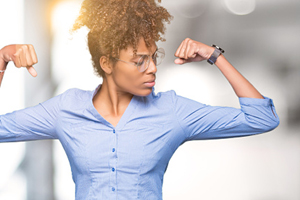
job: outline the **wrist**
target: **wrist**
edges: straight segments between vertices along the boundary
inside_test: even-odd
[[[0,49],[0,71],[5,71],[6,69],[7,64],[8,64],[4,59],[3,52],[2,54],[2,49]]]
[[[6,67],[8,63],[1,59],[0,60],[0,74],[2,72],[3,73],[6,69]]]
[[[211,46],[209,46],[209,52],[210,52],[207,58],[206,57],[207,62],[211,57],[213,54],[215,50],[215,48]]]
[[[209,63],[212,65],[215,64],[215,63],[220,55],[223,55],[221,54],[226,52],[223,50],[223,49],[216,45],[212,45],[212,46],[214,50],[207,61]]]

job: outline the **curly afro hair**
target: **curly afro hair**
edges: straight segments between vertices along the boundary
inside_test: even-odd
[[[150,47],[151,42],[164,41],[166,40],[162,36],[165,32],[165,22],[170,23],[172,17],[166,9],[158,5],[155,0],[84,0],[81,6],[80,14],[73,25],[72,31],[79,29],[83,26],[86,26],[89,30],[88,37],[88,46],[91,54],[93,66],[97,74],[102,77],[106,76],[100,65],[99,61],[102,56],[107,56],[112,62],[113,58],[119,56],[119,50],[125,49],[129,46],[133,47],[135,53],[140,38],[144,39],[147,46]],[[161,4],[161,0],[157,1]]]

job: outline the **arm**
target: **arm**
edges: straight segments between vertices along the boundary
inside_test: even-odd
[[[51,139],[56,138],[55,131],[55,123],[56,117],[54,117],[57,111],[58,104],[56,100],[60,98],[57,97],[36,106],[17,111],[0,116],[0,142],[5,142],[22,141],[44,139]],[[9,61],[13,61],[16,67],[26,67],[28,71],[34,78],[37,74],[35,70],[32,65],[37,63],[37,59],[35,51],[32,45],[8,45],[1,49],[0,50],[0,70],[6,70],[7,65]],[[0,86],[4,75],[4,74],[3,71],[0,75]]]
[[[261,99],[257,98],[240,98],[241,109],[228,107],[212,106],[207,105],[176,95],[174,91],[172,98],[173,98],[174,117],[176,115],[177,120],[186,136],[186,140],[196,140],[209,139],[228,138],[239,137],[252,135],[267,132],[272,130],[278,126],[279,122],[272,100],[268,98]]]
[[[1,70],[0,74],[0,87],[1,85],[4,74],[5,69],[6,70],[7,65],[9,61],[13,61],[16,67],[20,68],[21,67],[26,67],[28,71],[33,77],[37,76],[37,74],[35,70],[32,66],[38,62],[36,54],[33,46],[31,45],[10,45],[6,46],[0,50],[0,72]]]
[[[12,112],[4,115],[0,115],[0,142],[7,142],[28,141],[32,140],[53,139],[57,138],[56,132],[57,124],[58,119],[60,110],[60,106],[63,101],[63,95],[59,95],[35,106]]]
[[[253,85],[238,72],[226,59],[223,55],[220,55],[215,63],[215,64],[220,70],[229,82],[238,97],[258,98],[263,99],[263,96],[255,89]],[[214,50],[214,48],[199,42],[186,38],[181,44],[177,50],[174,56],[178,57],[175,61],[176,64],[182,64],[190,62],[200,61],[204,60],[208,60],[212,54]]]
[[[241,109],[230,108],[228,107],[208,106],[185,98],[174,95],[173,99],[174,103],[175,113],[181,126],[187,137],[187,140],[202,139],[228,138],[246,136],[270,131],[278,126],[279,122],[272,100],[268,98],[264,98],[252,85],[249,81],[248,81],[227,61],[223,55],[220,55],[215,63],[215,64],[224,75],[231,85],[236,94],[239,98]],[[176,51],[175,56],[178,57],[175,61],[176,64],[182,64],[190,62],[200,61],[209,59],[213,52],[214,48],[199,42],[189,39],[185,39]]]
[[[5,60],[1,59],[1,57],[0,58],[0,88],[1,86],[2,81],[4,74],[4,73],[6,69],[7,63],[3,61]],[[1,49],[0,51],[0,56],[1,56]]]

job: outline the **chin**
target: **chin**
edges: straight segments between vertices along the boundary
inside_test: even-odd
[[[153,90],[153,88],[146,88],[148,89],[143,89],[137,92],[132,93],[133,95],[138,96],[147,96],[151,94]]]

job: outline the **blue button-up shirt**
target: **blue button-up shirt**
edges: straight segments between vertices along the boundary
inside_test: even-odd
[[[36,106],[0,116],[0,142],[23,141],[45,139],[59,139],[68,157],[71,166],[73,179],[76,186],[76,200],[108,200],[112,199],[125,200],[141,199],[154,200],[162,199],[162,191],[163,177],[170,159],[178,147],[185,142],[190,140],[224,138],[228,138],[251,135],[269,131],[278,126],[279,121],[271,99],[240,98],[241,109],[210,106],[176,95],[174,91],[165,92],[157,94],[153,93],[145,97],[134,96],[116,127],[107,122],[97,111],[93,105],[92,99],[95,92],[72,89],[64,93]]]

